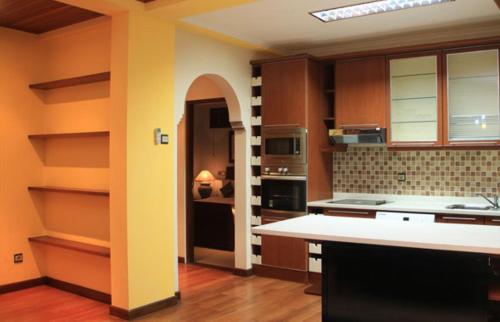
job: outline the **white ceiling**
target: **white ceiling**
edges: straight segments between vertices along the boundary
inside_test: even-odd
[[[500,19],[500,11],[493,0],[459,0],[449,3],[374,15],[327,23],[324,23],[309,15],[307,12],[365,2],[369,0],[258,0],[248,4],[185,18],[185,22],[221,33],[258,45],[284,51],[292,51],[332,44],[341,41],[346,41],[401,32],[418,31],[433,28],[491,20]]]

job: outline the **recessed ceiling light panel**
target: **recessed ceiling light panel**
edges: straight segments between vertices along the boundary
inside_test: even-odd
[[[310,14],[324,22],[329,22],[346,19],[381,13],[407,9],[432,5],[456,1],[454,0],[380,0],[359,4],[311,12]]]

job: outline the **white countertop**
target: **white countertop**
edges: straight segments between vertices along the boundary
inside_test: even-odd
[[[399,221],[388,221],[358,218],[335,217],[319,215],[309,215],[277,222],[252,228],[252,233],[257,234],[290,237],[312,240],[345,242],[365,244],[441,250],[491,254],[500,255],[500,226],[493,226],[439,223],[419,223]]]
[[[434,214],[476,215],[487,216],[500,216],[500,210],[475,210],[453,209],[447,209],[446,207],[452,204],[463,204],[485,206],[490,206],[482,197],[452,197],[430,196],[387,195],[377,194],[335,193],[334,198],[332,199],[309,202],[307,206],[312,207],[348,209],[406,212],[414,212]],[[334,200],[341,200],[344,199],[357,199],[386,200],[388,203],[381,205],[363,205],[341,204],[332,204],[327,202]]]

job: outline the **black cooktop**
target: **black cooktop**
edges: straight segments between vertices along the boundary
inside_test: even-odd
[[[357,199],[343,199],[341,200],[337,200],[328,202],[328,203],[335,204],[340,204],[359,205],[381,205],[387,203],[387,201],[383,200],[377,200]]]

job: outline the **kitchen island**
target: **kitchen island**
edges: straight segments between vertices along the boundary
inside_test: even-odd
[[[323,242],[322,276],[323,300],[323,321],[339,321],[376,322],[389,321],[408,322],[455,321],[474,322],[487,321],[489,262],[490,255],[500,255],[500,227],[453,224],[413,223],[398,221],[376,221],[368,219],[321,216],[305,216],[253,228],[253,234],[290,237]]]

